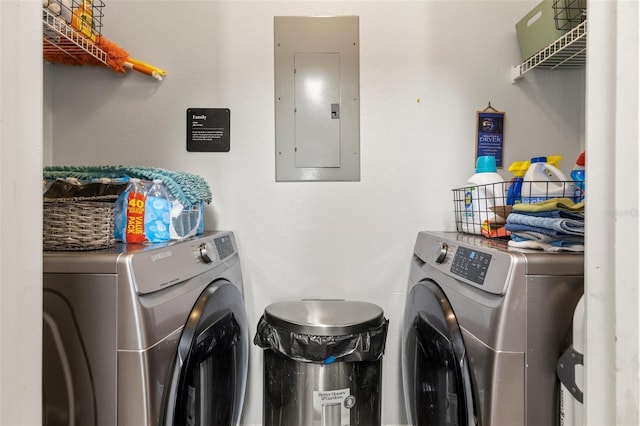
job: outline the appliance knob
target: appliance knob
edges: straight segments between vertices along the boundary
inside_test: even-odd
[[[435,243],[434,251],[436,254],[435,258],[435,262],[439,264],[443,263],[446,258],[446,257],[448,250],[448,246],[445,242]]]
[[[211,243],[202,243],[198,248],[198,255],[200,259],[203,263],[208,264],[212,263],[215,258],[215,252],[213,247]]]

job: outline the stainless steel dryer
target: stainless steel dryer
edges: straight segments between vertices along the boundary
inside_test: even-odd
[[[420,232],[417,238],[412,262],[402,335],[402,365],[404,394],[409,425],[479,425],[483,426],[552,425],[557,423],[559,386],[554,369],[571,330],[572,313],[583,291],[583,254],[569,253],[519,252],[508,250],[506,242],[457,233]]]
[[[247,378],[249,334],[242,291],[242,276],[234,235],[230,232],[212,232],[189,240],[151,245],[118,244],[115,248],[92,252],[44,252],[43,424],[47,426],[71,425],[86,426],[209,425],[222,426],[239,424]]]

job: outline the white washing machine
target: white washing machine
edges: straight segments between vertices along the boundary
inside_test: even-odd
[[[152,245],[120,244],[111,249],[82,252],[44,252],[43,409],[43,424],[47,426],[64,426],[237,425],[240,419],[247,379],[249,334],[242,290],[242,277],[236,242],[232,232],[212,232],[187,240]]]
[[[570,339],[574,309],[583,292],[583,255],[574,253],[517,252],[509,250],[506,242],[457,233],[420,232],[417,237],[412,264],[402,332],[402,369],[404,394],[408,423],[412,425],[459,425],[504,426],[525,425],[532,426],[557,424],[559,413],[559,384],[556,374],[556,362]]]

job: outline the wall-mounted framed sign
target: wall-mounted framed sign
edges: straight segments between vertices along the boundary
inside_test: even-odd
[[[476,159],[480,156],[494,156],[496,160],[496,168],[503,168],[504,131],[504,126],[505,112],[499,111],[491,106],[490,101],[487,107],[481,111],[477,111],[476,130]]]
[[[228,152],[230,149],[230,110],[227,108],[188,108],[186,114],[187,136],[187,151],[192,152]]]

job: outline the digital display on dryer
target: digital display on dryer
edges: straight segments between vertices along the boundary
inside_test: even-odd
[[[457,275],[480,285],[483,285],[492,256],[486,253],[464,247],[458,247],[452,262],[451,272]]]

